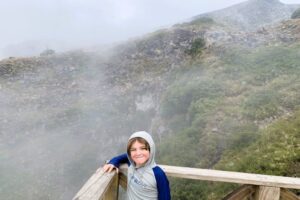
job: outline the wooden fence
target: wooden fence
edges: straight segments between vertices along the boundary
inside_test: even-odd
[[[223,200],[300,200],[300,197],[287,189],[300,189],[300,178],[285,177],[246,173],[234,172],[215,170],[180,167],[173,166],[159,165],[166,173],[168,177],[174,177],[200,180],[213,181],[242,184],[242,186],[236,190],[224,197]],[[75,196],[73,200],[118,200],[118,191],[119,185],[125,189],[127,188],[127,169],[126,165],[121,166],[119,174],[114,171],[110,173],[104,173],[100,167],[84,185]]]

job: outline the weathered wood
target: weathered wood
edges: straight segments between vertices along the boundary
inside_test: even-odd
[[[182,167],[159,165],[166,173],[168,176],[175,177],[192,179],[213,181],[244,184],[255,185],[261,185],[273,187],[300,189],[300,178],[296,178],[277,176],[264,175],[247,173],[234,172],[217,170],[203,169],[192,168]]]
[[[119,189],[118,191],[119,185],[119,179],[118,175],[115,175],[113,178],[112,182],[111,182],[110,186],[106,192],[105,192],[103,200],[117,200],[118,198],[118,193]]]
[[[119,174],[119,183],[121,187],[125,190],[127,189],[127,178],[126,174],[125,174],[121,172]]]
[[[259,189],[257,191],[255,200],[279,200],[280,198],[280,188],[276,187],[260,186],[259,185]]]
[[[253,196],[255,192],[257,187],[252,185],[244,185],[240,187],[229,194],[222,199],[223,200],[241,200],[248,199],[252,196]]]
[[[98,169],[90,178],[79,191],[72,200],[96,200],[103,199],[106,192],[107,192],[111,185],[113,181],[115,176],[117,176],[116,170],[110,173],[105,173],[101,170],[103,169]]]
[[[295,178],[276,176],[272,176],[256,174],[234,172],[215,170],[170,166],[158,165],[164,170],[168,176],[191,179],[225,182],[253,185],[258,185],[260,186],[255,194],[256,200],[279,200],[279,196],[281,196],[282,200],[299,200],[299,198],[286,190],[282,189],[283,188],[300,189],[300,178]],[[101,168],[96,171],[80,190],[72,200],[96,200],[103,199],[106,194],[111,194],[118,195],[118,188],[114,185],[120,184],[125,190],[127,187],[127,166],[121,166],[119,175],[114,171],[110,173],[104,173]],[[247,198],[248,193],[253,193],[251,187],[245,187],[231,196],[231,199],[229,197],[225,200],[241,200],[239,197],[243,198],[243,197]],[[116,197],[110,197],[106,196],[105,198],[113,199]],[[280,187],[282,192],[280,193]],[[110,190],[111,185],[112,189]]]
[[[284,200],[300,200],[300,196],[299,198],[297,195],[290,191],[286,189],[282,188],[281,187],[280,195],[281,199]]]

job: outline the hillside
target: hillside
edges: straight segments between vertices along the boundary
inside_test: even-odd
[[[168,29],[160,30],[120,45],[106,52],[94,52],[72,51],[61,54],[27,58],[10,58],[0,61],[0,103],[1,109],[0,172],[5,175],[0,181],[0,197],[9,200],[70,199],[96,168],[113,155],[124,151],[123,146],[131,132],[138,130],[147,130],[152,132],[158,146],[158,163],[191,167],[216,168],[229,170],[252,171],[244,167],[251,158],[243,160],[239,152],[248,152],[274,133],[284,131],[286,138],[293,138],[292,143],[299,140],[297,132],[287,129],[284,120],[293,116],[297,119],[300,102],[300,63],[299,59],[300,43],[300,19],[287,19],[297,5],[289,6],[276,1],[264,0],[251,0],[229,8],[234,9],[246,19],[253,10],[267,9],[275,17],[264,22],[266,26],[258,28],[255,24],[251,30],[242,30],[211,16],[201,17],[187,23],[177,24]],[[212,189],[196,182],[171,180],[173,191],[173,199],[197,199],[195,195],[202,195],[204,199],[217,199],[221,192],[226,192],[232,186],[220,187],[217,194],[211,194]],[[286,171],[273,170],[272,166],[257,172],[286,175],[298,175],[296,168],[299,164],[299,147],[295,145],[293,159],[281,159]],[[275,149],[278,145],[273,141],[269,144]],[[290,150],[276,149],[284,154]],[[282,12],[275,14],[282,7]],[[226,10],[214,12],[222,13]]]
[[[299,163],[299,146],[295,145],[299,139],[297,135],[298,131],[287,130],[283,127],[274,125],[272,130],[280,133],[284,131],[288,136],[295,139],[287,141],[286,145],[276,145],[275,141],[269,142],[273,149],[266,158],[263,152],[258,152],[256,156],[263,157],[260,163],[260,158],[254,159],[249,152],[249,160],[243,159],[249,145],[259,140],[260,135],[264,135],[268,127],[282,118],[292,115],[299,107],[299,50],[299,20],[289,20],[263,31],[249,32],[243,37],[239,37],[239,42],[230,43],[231,38],[206,49],[188,65],[184,66],[185,72],[181,71],[174,75],[177,79],[169,85],[162,99],[160,124],[166,125],[158,130],[167,130],[173,134],[160,144],[159,162],[174,165],[205,168],[212,168],[216,166],[220,169],[243,171],[289,176],[297,176],[297,167]],[[213,184],[209,186],[205,183],[174,179],[172,183],[172,188],[177,188],[173,195],[174,199],[198,199],[200,195],[205,199],[219,199],[233,186]],[[259,169],[259,163],[261,165],[273,156],[272,152],[283,153],[280,166],[271,162]],[[296,152],[292,160],[285,156],[290,150],[290,145],[294,148],[291,152]],[[232,158],[239,161],[240,168],[230,164],[235,162]],[[226,167],[218,163],[220,159],[224,162],[228,163]],[[247,39],[251,37],[253,42],[250,46]],[[288,168],[281,168],[281,166],[295,166]],[[276,162],[280,159],[276,153]],[[238,153],[243,150],[244,154]],[[253,168],[249,166],[258,166]]]
[[[253,30],[257,29],[266,25],[274,24],[280,22],[280,21],[289,19],[291,15],[299,6],[295,4],[289,5],[281,3],[279,0],[249,0],[238,4],[221,10],[210,12],[212,13],[206,13],[195,17],[194,20],[204,17],[208,17],[239,30]]]

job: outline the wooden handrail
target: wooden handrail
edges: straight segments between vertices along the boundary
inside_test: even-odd
[[[89,200],[110,199],[114,199],[109,196],[111,195],[106,193],[109,192],[107,191],[112,190],[112,185],[116,185],[114,186],[118,187],[118,181],[117,183],[118,177],[116,171],[114,171],[110,173],[105,173],[100,167],[89,179],[84,185],[78,192],[72,200]],[[117,191],[114,191],[115,195],[117,195]]]
[[[264,175],[258,174],[246,173],[226,171],[217,170],[203,169],[183,167],[170,166],[164,165],[159,166],[165,171],[168,176],[175,177],[200,180],[215,181],[232,183],[236,183],[254,185],[261,185],[273,187],[287,188],[296,189],[300,189],[300,178],[296,178],[279,176]]]
[[[235,172],[216,170],[182,167],[162,165],[159,165],[166,173],[170,177],[174,177],[191,179],[235,183],[259,186],[257,191],[258,197],[255,199],[264,200],[272,200],[279,199],[280,188],[300,189],[300,178],[264,175],[247,173]],[[109,173],[105,173],[99,168],[74,197],[73,200],[83,200],[116,199],[118,189],[118,185],[120,185],[126,189],[126,183],[127,165],[122,165],[118,176],[115,171]],[[297,196],[290,194],[284,190],[283,196],[287,199],[299,199]],[[243,195],[248,192],[244,189],[236,196]],[[226,198],[229,199],[239,199],[234,197]],[[252,193],[254,191],[248,190]]]

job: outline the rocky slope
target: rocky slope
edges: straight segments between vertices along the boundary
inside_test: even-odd
[[[116,153],[121,152],[129,134],[133,131],[142,129],[151,131],[161,144],[168,135],[174,135],[174,141],[186,131],[191,135],[191,130],[180,132],[187,127],[197,126],[197,136],[192,142],[200,142],[199,149],[189,144],[194,151],[186,155],[206,152],[212,158],[206,157],[198,163],[186,163],[191,166],[211,166],[217,162],[226,145],[223,139],[230,136],[233,127],[237,129],[233,122],[238,122],[243,126],[251,121],[250,130],[264,127],[281,117],[291,113],[298,103],[299,78],[297,73],[284,74],[284,72],[298,66],[294,58],[298,49],[300,23],[299,19],[280,21],[287,18],[297,6],[288,6],[274,0],[251,0],[241,4],[203,16],[191,22],[175,25],[169,29],[161,30],[117,46],[109,52],[69,52],[61,54],[29,58],[11,58],[0,61],[0,105],[1,109],[0,122],[0,172],[6,176],[0,182],[5,189],[0,190],[0,199],[70,199],[93,171],[105,160]],[[244,113],[252,109],[252,96],[259,96],[261,91],[268,91],[275,87],[283,98],[279,100],[285,103],[273,112],[260,114],[258,119],[256,113]],[[277,52],[282,52],[291,57],[291,64],[281,68],[282,64],[273,65],[270,60],[276,60],[273,55]],[[212,151],[205,144],[217,143],[216,152]],[[184,145],[188,137],[184,136],[180,139]],[[275,99],[272,92],[265,99]],[[162,158],[168,165],[174,161]],[[175,162],[186,164],[183,159]],[[232,18],[228,13],[237,13]],[[284,58],[277,56],[278,62]],[[256,118],[249,121],[249,116]],[[186,107],[181,110],[180,104]],[[112,146],[120,147],[115,150]]]
[[[289,5],[281,3],[279,0],[250,0],[221,10],[220,10],[205,14],[200,15],[194,18],[197,19],[203,17],[208,17],[212,18],[217,21],[233,27],[240,30],[254,30],[263,26],[279,22],[283,20],[289,19],[291,15],[300,5]]]

